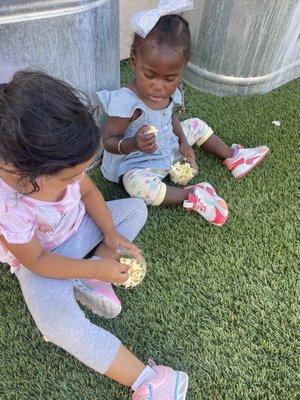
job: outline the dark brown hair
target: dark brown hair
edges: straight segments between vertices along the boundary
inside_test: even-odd
[[[135,34],[131,49],[132,53],[135,55],[142,54],[147,48],[155,43],[157,46],[168,46],[177,49],[181,49],[186,62],[188,61],[190,54],[190,50],[191,36],[188,22],[179,15],[175,14],[162,16],[154,27],[144,39],[137,34]]]
[[[20,175],[20,180],[27,178],[31,183],[34,191],[40,190],[35,179],[43,175],[54,175],[64,168],[73,167],[86,161],[93,157],[99,148],[100,134],[93,117],[94,110],[84,95],[67,84],[40,71],[20,71],[15,74],[10,82],[1,86],[0,92],[0,162],[5,164],[10,163],[16,168]]]

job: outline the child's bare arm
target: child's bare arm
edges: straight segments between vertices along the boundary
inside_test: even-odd
[[[174,134],[178,137],[180,145],[185,144],[189,145],[188,144],[186,137],[183,131],[178,117],[173,113],[172,116],[172,122],[173,130]]]
[[[103,142],[104,148],[111,153],[116,154],[120,154],[120,150],[118,146],[120,142],[124,137],[124,133],[131,119],[127,118],[113,117],[108,117],[107,121],[104,127]],[[122,145],[122,153],[127,154],[137,150],[133,138],[129,139],[123,140]]]
[[[184,157],[190,162],[192,166],[196,168],[197,167],[194,150],[192,148],[189,144],[184,133],[179,120],[177,116],[174,113],[172,116],[172,122],[173,130],[174,134],[178,137],[179,141],[179,148],[180,154]]]
[[[104,148],[111,153],[116,154],[129,154],[135,151],[150,152],[148,153],[154,152],[157,148],[155,140],[155,136],[153,133],[149,134],[146,134],[150,126],[144,125],[139,129],[134,137],[124,139],[124,132],[129,124],[132,120],[132,118],[109,117],[106,123],[104,128],[103,141]]]
[[[83,278],[93,278],[100,279],[107,282],[111,282],[122,283],[128,278],[127,267],[113,260],[104,258],[99,260],[84,260],[67,257],[54,253],[45,251],[42,247],[38,239],[34,236],[29,243],[21,244],[11,244],[7,242],[3,236],[0,236],[1,240],[8,250],[15,256],[18,261],[28,269],[35,273],[46,277],[62,279]]]

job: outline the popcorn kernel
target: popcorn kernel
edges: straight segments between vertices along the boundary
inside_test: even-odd
[[[158,132],[158,129],[153,125],[149,125],[148,133],[152,133],[156,136]]]
[[[188,162],[181,162],[179,161],[173,164],[172,164],[170,172],[170,177],[173,183],[179,184],[184,186],[196,175],[197,171],[196,169],[191,166]]]
[[[145,276],[146,272],[146,265],[144,260],[141,261],[143,262],[138,262],[136,259],[123,256],[119,258],[119,262],[122,264],[129,266],[129,277],[124,283],[120,284],[126,288],[131,288],[135,287],[141,283]]]

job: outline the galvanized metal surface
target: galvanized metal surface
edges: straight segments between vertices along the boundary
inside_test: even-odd
[[[25,0],[21,2],[18,0],[0,0],[0,24],[7,24],[7,23],[46,18],[56,16],[65,15],[88,10],[97,7],[106,2],[106,0],[89,0],[84,2],[80,1],[68,0],[60,1],[62,0],[55,0],[37,1]]]
[[[120,84],[119,49],[119,0],[83,1],[53,0],[51,1],[0,1],[0,82],[7,82],[16,70],[27,68],[37,68],[66,81],[87,93],[96,105],[97,99],[94,92],[104,88],[111,89],[118,88]]]
[[[267,92],[300,75],[300,0],[195,0],[195,11],[184,13],[185,18],[190,22],[192,34],[192,53],[184,77],[190,84],[202,90],[220,95],[244,95]]]

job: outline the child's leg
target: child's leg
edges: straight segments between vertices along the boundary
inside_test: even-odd
[[[110,211],[116,230],[130,241],[132,242],[144,225],[147,219],[148,212],[147,208],[145,204],[142,200],[135,198],[130,199],[125,199],[110,201],[106,203]],[[95,255],[102,257],[113,257],[117,254],[115,251],[107,247],[103,241],[95,251]]]
[[[147,208],[144,203],[144,202],[138,199],[120,199],[106,202],[111,214],[114,225],[117,231],[124,236],[130,241],[133,241],[144,225],[147,219]],[[67,240],[60,245],[54,252],[70,257],[83,258],[101,242],[102,242],[104,238],[103,234],[90,216],[86,214],[77,231]]]
[[[94,279],[77,279],[75,282],[75,294],[78,301],[98,315],[105,318],[114,318],[118,316],[122,309],[121,303],[114,291],[111,284]],[[98,246],[94,255],[105,257],[112,257],[116,255],[115,250],[111,250],[102,242],[104,238],[102,233],[90,216],[86,214],[76,233],[53,251],[69,257],[83,258]],[[115,227],[117,231],[131,241],[135,238],[145,223],[147,218],[147,209],[144,203],[138,199],[123,199],[107,202],[107,205],[110,210]]]
[[[161,366],[151,368],[145,365],[132,353],[124,347],[116,337],[107,331],[93,324],[87,319],[75,300],[74,293],[74,280],[68,280],[48,278],[36,274],[21,266],[16,273],[28,308],[39,329],[46,339],[64,349],[89,367],[102,374],[106,375],[112,379],[135,390],[133,399],[141,399],[140,394],[146,392],[148,396],[148,381],[152,385],[152,393],[159,399],[162,392],[167,395],[168,399],[178,399],[178,384],[181,388],[180,399],[184,400],[187,387],[187,375],[179,371],[175,371],[170,368]],[[147,215],[145,205],[139,200],[127,199],[109,203],[117,230],[130,240],[134,238],[145,222]],[[102,234],[87,214],[75,235],[56,249],[57,253],[76,258],[81,258],[98,244]],[[168,375],[168,382],[164,381]],[[119,208],[124,210],[119,212]]]
[[[106,374],[113,379],[127,386],[131,386],[140,373],[146,366],[120,344],[120,340],[107,331],[93,324],[87,319],[75,300],[74,295],[74,281],[48,278],[37,275],[23,267],[21,267],[16,274],[21,286],[22,292],[30,312],[36,323],[38,328],[47,339],[65,350],[71,354],[89,367],[102,374]],[[120,360],[120,366],[126,362],[126,368],[117,368],[118,360]]]
[[[182,127],[185,134],[190,145],[196,144],[206,151],[224,160],[224,163],[235,178],[241,178],[249,172],[264,159],[270,149],[266,146],[260,146],[253,148],[244,148],[240,145],[233,145],[230,147],[224,143],[222,139],[213,133],[212,129],[203,121],[197,118],[193,118],[182,122]]]
[[[222,226],[225,222],[228,215],[228,209],[224,200],[219,197],[211,186],[205,183],[185,188],[178,188],[166,185],[162,180],[163,174],[157,170],[145,169],[135,169],[126,173],[123,177],[123,184],[128,193],[133,197],[138,197],[144,200],[147,204],[158,205],[162,204],[166,205],[183,204],[191,211],[196,211],[208,221],[215,225]],[[167,176],[168,171],[164,174]],[[185,200],[189,202],[185,204]]]
[[[182,122],[181,125],[189,144],[192,145],[196,144],[206,151],[217,156],[222,159],[225,159],[232,156],[234,154],[234,150],[224,143],[213,131],[204,121],[197,118],[192,118]]]
[[[168,171],[160,170],[155,170],[148,168],[150,169],[135,169],[128,172],[123,176],[123,183],[126,190],[131,197],[136,197],[142,199],[146,204],[158,206],[162,204],[166,205],[177,204],[182,204],[187,197],[188,193],[194,192],[192,188],[178,188],[166,185],[162,180],[168,173]]]

